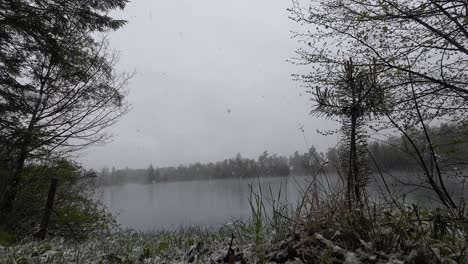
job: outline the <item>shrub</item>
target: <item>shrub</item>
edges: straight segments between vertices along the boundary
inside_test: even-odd
[[[105,208],[100,202],[93,198],[93,186],[94,179],[77,164],[64,159],[59,159],[47,164],[35,165],[28,165],[24,172],[25,183],[24,187],[19,194],[14,206],[15,210],[8,220],[8,226],[20,237],[32,235],[36,232],[43,215],[45,205],[51,180],[54,178],[58,179],[58,186],[54,202],[54,205],[48,229],[50,234],[71,238],[78,239],[85,237],[93,233],[109,231],[116,223],[112,215],[107,212]]]

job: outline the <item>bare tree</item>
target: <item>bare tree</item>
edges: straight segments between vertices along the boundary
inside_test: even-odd
[[[303,5],[295,0],[290,10],[292,19],[307,27],[306,31],[295,34],[306,46],[296,51],[298,55],[296,62],[311,66],[315,77],[309,78],[309,82],[321,83],[338,70],[343,57],[353,57],[357,63],[361,63],[374,59],[382,70],[380,76],[381,88],[386,91],[386,104],[385,116],[374,129],[378,131],[395,128],[409,140],[414,134],[409,132],[417,128],[424,131],[431,123],[443,120],[462,125],[467,123],[468,77],[467,65],[468,53],[468,35],[466,31],[468,11],[466,1],[423,0],[419,1],[389,0],[353,0],[309,1]],[[435,173],[425,169],[426,164],[420,163],[422,158],[415,154],[414,159],[421,164],[425,177],[439,197],[442,203],[449,207],[456,207],[444,185],[443,172]],[[432,149],[430,162],[437,162],[437,152],[429,136],[426,132],[426,147]],[[410,149],[421,152],[420,146],[416,144]]]
[[[403,73],[411,73],[413,77],[413,82],[426,85],[427,92],[446,93],[464,100],[468,100],[468,76],[466,68],[468,57],[468,33],[466,27],[468,23],[468,4],[464,1],[425,0],[419,1],[391,0],[363,0],[357,1],[353,0],[311,1],[305,7],[300,5],[298,1],[294,0],[293,6],[290,10],[295,21],[312,26],[306,33],[297,33],[309,44],[307,48],[298,50],[299,55],[309,61],[320,62],[337,62],[344,56],[351,56],[368,59],[377,58],[379,64],[394,70],[394,74]]]

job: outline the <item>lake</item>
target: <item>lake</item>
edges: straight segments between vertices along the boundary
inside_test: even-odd
[[[118,221],[122,226],[142,231],[148,231],[162,229],[174,229],[180,226],[195,225],[209,227],[214,227],[222,225],[237,219],[248,219],[251,214],[249,199],[251,194],[249,186],[253,186],[257,192],[260,187],[265,197],[266,205],[268,210],[268,201],[271,197],[270,192],[274,194],[276,200],[279,192],[281,191],[281,202],[293,205],[297,204],[303,191],[309,184],[312,176],[289,176],[287,177],[264,177],[244,179],[239,178],[208,180],[172,182],[162,182],[151,184],[131,184],[99,187],[97,191],[97,198],[101,200],[117,218]],[[431,205],[434,197],[431,191],[421,189],[405,196],[407,201],[415,201]],[[390,181],[390,187],[401,192],[412,190],[412,186],[406,186]],[[449,184],[451,191],[457,191],[457,199],[461,196],[458,189],[466,195],[466,190],[461,188],[459,184],[453,183]],[[371,184],[369,188],[370,195],[375,198],[379,197],[379,189],[375,184]],[[332,182],[336,182],[338,178],[336,175],[329,176]]]

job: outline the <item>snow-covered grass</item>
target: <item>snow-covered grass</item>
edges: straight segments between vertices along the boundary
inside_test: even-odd
[[[415,207],[407,207],[399,209],[385,209],[371,218],[363,212],[342,210],[316,212],[300,221],[299,228],[295,230],[291,227],[288,233],[279,233],[279,228],[263,217],[246,222],[237,222],[226,225],[218,229],[205,229],[194,227],[179,228],[175,231],[163,231],[146,233],[131,231],[117,231],[107,236],[95,236],[79,241],[51,238],[45,241],[26,240],[7,247],[0,247],[0,264],[21,263],[291,263],[346,263],[350,264],[365,263],[395,264],[402,263],[468,263],[467,254],[468,243],[466,239],[466,219],[448,219],[450,213],[439,210],[426,210]],[[438,221],[445,218],[445,225]]]
[[[186,258],[190,257],[188,253],[191,247],[203,243],[203,250],[210,250],[210,246],[224,243],[221,233],[214,232],[193,228],[184,228],[174,232],[163,232],[141,233],[129,231],[121,231],[101,237],[91,237],[82,241],[66,241],[56,238],[45,241],[25,241],[7,248],[3,248],[0,254],[0,263],[70,263],[176,263],[183,262]]]
[[[0,247],[0,263],[124,263],[199,263],[222,262],[226,257],[233,239],[232,248],[236,259],[250,263],[261,263],[265,261],[265,255],[258,255],[259,247],[256,234],[248,234],[252,228],[249,223],[236,222],[217,229],[203,229],[194,227],[186,228],[180,228],[176,231],[171,232],[165,231],[146,233],[131,231],[118,231],[107,236],[93,237],[80,241],[67,241],[55,237],[45,241],[26,240],[7,247]],[[271,229],[267,233],[265,228],[261,248],[275,248],[278,243],[273,242],[277,233]]]
[[[310,252],[316,252],[307,262],[320,260],[327,255],[316,253],[325,251],[343,261],[338,263],[395,263],[399,262],[404,263],[468,263],[468,220],[466,212],[462,209],[456,210],[423,208],[416,205],[392,204],[379,205],[370,203],[348,210],[346,203],[329,203],[325,200],[321,203],[320,208],[309,212],[308,216],[304,218],[304,229],[309,234],[303,240],[313,237],[313,241],[308,244],[304,250]]]

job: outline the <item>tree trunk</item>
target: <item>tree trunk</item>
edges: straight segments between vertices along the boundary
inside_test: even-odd
[[[49,187],[47,200],[44,212],[39,231],[35,236],[41,240],[44,240],[47,232],[47,229],[49,225],[51,213],[52,213],[54,200],[57,188],[58,180],[54,177],[51,181],[50,187]]]
[[[349,159],[348,169],[347,184],[347,196],[348,208],[351,209],[353,204],[352,202],[353,200],[352,189],[353,191],[353,179],[352,160],[353,156],[352,153],[352,149],[351,145],[353,144],[350,144]]]
[[[357,125],[357,116],[356,109],[352,109],[354,110],[352,114],[352,121],[351,142],[351,146],[352,164],[349,165],[352,166],[353,173],[353,177],[354,197],[356,202],[359,203],[361,202],[360,177],[359,172],[357,148],[357,137],[356,139],[357,131],[356,133]]]
[[[3,198],[2,204],[0,208],[0,217],[0,221],[6,223],[8,222],[8,218],[13,209],[14,202],[16,199],[17,194],[20,189],[22,182],[22,177],[24,166],[28,153],[26,144],[22,145],[18,158],[15,163],[15,166],[12,177],[8,180],[5,194]]]
[[[348,202],[351,209],[352,205],[352,202],[360,202],[360,192],[358,184],[358,175],[357,152],[356,141],[357,115],[356,110],[353,106],[351,109],[350,145],[349,155],[348,182]]]

